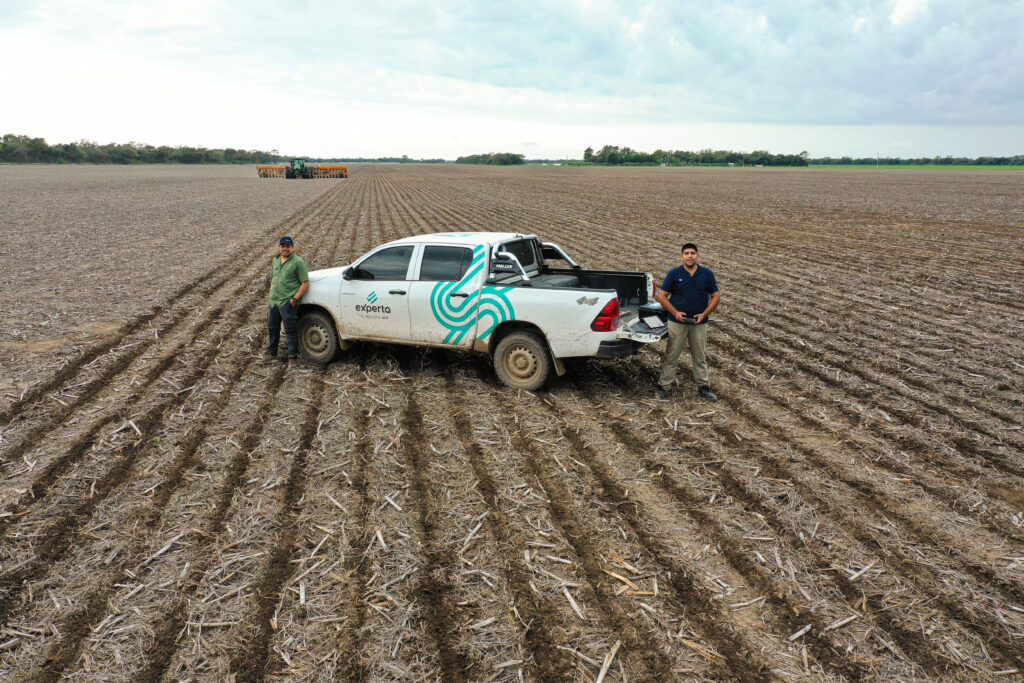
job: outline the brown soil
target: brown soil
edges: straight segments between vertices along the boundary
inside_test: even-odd
[[[1024,680],[1024,273],[1021,172],[722,169],[489,168],[381,165],[355,167],[347,180],[261,180],[248,168],[1,167],[0,245],[6,294],[0,322],[0,680],[595,680],[604,669],[604,680]],[[667,272],[684,241],[696,241],[723,289],[708,343],[716,404],[696,398],[684,366],[680,390],[668,403],[650,400],[663,348],[658,344],[629,359],[584,362],[537,394],[514,393],[498,384],[486,358],[454,352],[361,344],[325,368],[260,365],[267,269],[277,236],[292,233],[311,268],[345,264],[384,240],[451,229],[530,232],[559,243],[586,266]]]

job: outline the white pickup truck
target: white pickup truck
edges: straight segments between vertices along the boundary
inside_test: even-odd
[[[566,359],[585,357],[617,357],[631,354],[647,343],[657,342],[667,336],[667,329],[658,315],[661,306],[651,302],[655,280],[649,273],[581,269],[557,244],[542,243],[536,236],[511,233],[476,232],[417,235],[376,247],[350,265],[309,272],[310,286],[299,307],[299,350],[306,360],[325,364],[357,340],[463,349],[491,355],[498,378],[509,387],[535,391],[547,381],[552,370],[564,375]],[[547,261],[564,261],[568,267],[554,268]]]

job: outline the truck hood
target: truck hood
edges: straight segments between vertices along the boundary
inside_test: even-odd
[[[337,267],[317,270],[309,272],[308,275],[310,282],[315,282],[335,275],[340,276],[348,265]]]

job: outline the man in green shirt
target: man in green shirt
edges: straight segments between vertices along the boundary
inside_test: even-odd
[[[267,325],[269,338],[263,361],[269,362],[277,359],[280,336],[280,329],[283,322],[287,340],[289,369],[296,366],[298,355],[298,342],[297,323],[299,302],[309,287],[308,269],[306,263],[298,255],[294,254],[294,242],[291,236],[283,236],[279,242],[279,255],[274,257],[271,268],[271,283],[268,301],[268,312]]]

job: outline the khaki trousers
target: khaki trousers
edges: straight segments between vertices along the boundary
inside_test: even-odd
[[[663,389],[669,390],[675,381],[678,369],[678,360],[685,345],[689,347],[692,364],[692,373],[698,387],[704,386],[709,387],[709,376],[705,353],[707,344],[708,324],[685,324],[670,320],[668,324],[669,334],[667,348],[661,367],[659,386]]]

